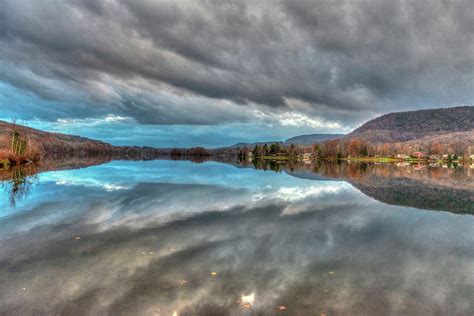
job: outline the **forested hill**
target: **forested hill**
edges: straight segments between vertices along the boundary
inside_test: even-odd
[[[53,155],[58,154],[82,156],[101,155],[116,159],[152,159],[161,155],[169,155],[173,149],[169,148],[161,148],[121,146],[116,146],[100,141],[78,136],[43,131],[16,124],[0,121],[0,160],[7,158],[13,161],[37,160],[46,155]]]
[[[36,151],[41,153],[68,152],[76,151],[87,152],[96,152],[111,151],[114,147],[107,143],[82,137],[57,133],[48,132],[35,129],[20,125],[0,121],[0,148],[5,149],[9,149],[11,140],[11,135],[15,129],[19,134],[19,138],[27,140],[29,146],[34,146]]]
[[[402,112],[392,113],[381,116],[369,121],[346,136],[349,138],[361,138],[370,142],[400,142],[418,139],[428,136],[444,135],[454,133],[463,132],[474,133],[474,106],[459,107]]]
[[[285,141],[286,144],[305,145],[311,145],[315,143],[319,143],[328,140],[340,138],[344,136],[344,134],[308,134],[306,135],[301,135],[290,138]]]

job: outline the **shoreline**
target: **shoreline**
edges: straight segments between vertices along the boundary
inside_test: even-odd
[[[316,158],[306,158],[283,156],[271,156],[251,157],[248,156],[243,159],[254,161],[255,160],[264,160],[282,162],[299,162],[322,161],[338,161],[368,163],[416,163],[429,164],[433,163],[440,164],[456,164],[461,165],[468,164],[474,164],[474,160],[448,160],[442,159],[434,160],[430,159],[408,158],[378,157],[363,157],[341,158],[334,157]],[[103,154],[96,153],[92,155],[82,155],[53,153],[53,156],[58,155],[64,158],[70,157],[73,158],[88,158],[107,157],[111,160],[157,160],[161,159],[182,160],[197,160],[202,161],[209,160],[220,157],[239,159],[238,155],[192,155],[188,154],[178,155],[160,155],[144,157],[138,157],[126,154],[122,155],[112,154],[108,152]],[[14,167],[32,164],[41,164],[44,157],[33,160],[26,158],[20,161],[6,157],[0,157],[0,170],[8,170]]]
[[[439,159],[435,160],[431,159],[407,158],[380,157],[364,157],[342,158],[333,157],[315,158],[306,159],[296,158],[291,158],[287,156],[263,156],[261,157],[248,157],[251,159],[262,160],[285,161],[302,161],[321,160],[328,161],[367,162],[392,163],[399,163],[403,162],[410,163],[424,163],[428,164],[430,163],[447,164],[451,163],[462,164],[466,163],[469,164],[474,163],[474,160],[466,160],[462,159],[454,160]]]

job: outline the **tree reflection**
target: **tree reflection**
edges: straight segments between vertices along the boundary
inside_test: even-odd
[[[310,163],[293,163],[277,161],[259,160],[254,160],[253,165],[256,169],[269,170],[286,173],[292,176],[317,180],[321,178],[311,176],[318,175],[327,179],[344,180],[356,187],[363,193],[379,201],[389,204],[414,207],[423,209],[447,211],[460,214],[474,214],[474,165],[451,164],[437,165],[432,164],[388,163],[377,163],[334,161],[325,161],[317,160]]]
[[[23,199],[27,196],[30,191],[32,187],[38,180],[36,167],[33,165],[28,165],[24,166],[18,166],[12,169],[6,170],[0,172],[0,177],[2,180],[2,187],[8,195],[9,202],[11,207],[15,207],[17,202]]]

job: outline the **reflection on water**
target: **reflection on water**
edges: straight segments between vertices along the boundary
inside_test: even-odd
[[[291,315],[376,314],[474,314],[474,274],[474,216],[458,214],[472,213],[474,185],[470,169],[417,166],[334,164],[279,165],[268,169],[276,172],[257,170],[254,165],[233,165],[214,162],[196,164],[186,161],[164,161],[130,162],[117,161],[93,167],[41,173],[28,195],[11,208],[8,201],[0,201],[0,288],[0,315],[194,315],[285,314]]]
[[[424,209],[446,211],[458,213],[474,214],[474,165],[445,164],[447,165],[433,164],[429,165],[417,163],[412,164],[404,163],[391,164],[346,162],[342,161],[334,162],[320,161],[295,164],[289,164],[284,162],[259,160],[239,165],[243,167],[252,167],[266,171],[284,172],[295,177],[317,180],[337,179],[346,181],[354,186],[366,195],[385,203],[403,206],[409,206]]]
[[[9,199],[10,207],[15,207],[17,201],[22,199],[26,197],[31,188],[37,179],[36,175],[38,172],[36,166],[30,164],[25,166],[19,166],[11,169],[5,170],[0,171],[0,175],[1,183],[3,189],[6,193]]]

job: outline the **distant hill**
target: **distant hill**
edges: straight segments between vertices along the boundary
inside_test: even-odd
[[[308,134],[304,135],[301,135],[290,138],[284,141],[265,141],[249,143],[238,143],[224,148],[239,148],[246,147],[250,148],[257,145],[272,144],[288,145],[292,144],[299,145],[311,145],[315,143],[319,143],[328,140],[344,137],[344,134]]]
[[[307,135],[302,135],[293,137],[286,140],[285,142],[286,144],[305,145],[310,145],[315,143],[319,143],[324,141],[329,140],[340,138],[346,136],[343,134],[305,134]]]
[[[376,143],[404,142],[425,139],[430,139],[430,141],[435,141],[441,137],[445,143],[456,140],[449,135],[457,135],[457,141],[464,141],[469,142],[474,135],[474,106],[458,107],[400,112],[383,115],[367,122],[349,134],[348,133],[347,138],[360,138],[366,141]]]
[[[262,141],[262,142],[244,143],[239,143],[226,147],[221,147],[224,148],[240,148],[247,147],[249,148],[254,147],[257,145],[273,144],[278,143],[278,144],[282,144],[285,142],[279,141]]]

